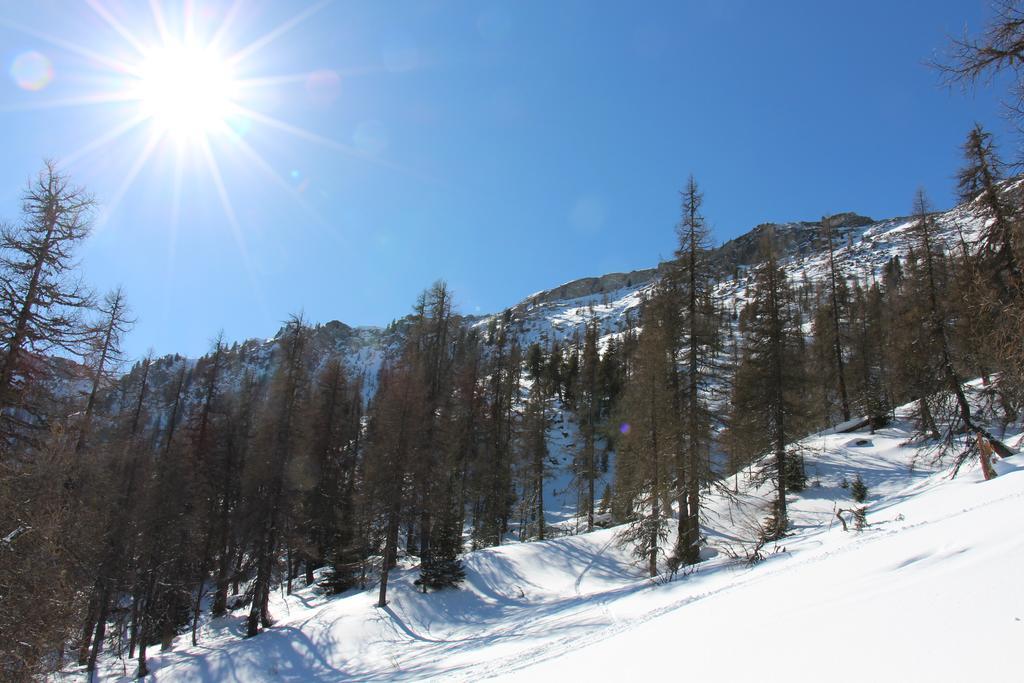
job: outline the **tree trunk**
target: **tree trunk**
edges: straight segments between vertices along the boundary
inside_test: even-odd
[[[95,632],[93,639],[92,646],[87,665],[87,670],[91,675],[96,669],[96,665],[99,654],[104,644],[106,623],[109,612],[109,592],[105,585],[100,591],[98,598],[98,610],[96,619]]]
[[[400,508],[397,500],[393,505],[389,518],[388,527],[382,564],[379,595],[377,607],[382,609],[387,605],[386,597],[389,572],[396,560]]]

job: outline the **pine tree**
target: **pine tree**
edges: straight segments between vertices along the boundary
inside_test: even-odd
[[[538,540],[545,540],[544,485],[548,469],[547,464],[548,452],[547,437],[548,422],[545,391],[539,382],[535,382],[531,388],[522,417],[520,433],[523,452],[522,460],[527,473],[523,488],[523,496],[533,501],[533,515],[537,528],[536,536]]]
[[[843,278],[837,266],[835,258],[832,227],[832,221],[825,216],[822,220],[822,227],[828,245],[829,267],[828,284],[832,339],[837,379],[843,417],[844,421],[850,421],[850,403],[848,398],[844,362],[843,338],[841,321],[842,313],[840,306],[839,285]]]
[[[121,348],[123,338],[133,324],[123,290],[119,287],[106,295],[98,310],[103,317],[94,327],[94,336],[91,342],[91,354],[89,352],[90,390],[79,426],[79,435],[76,448],[79,452],[83,450],[91,427],[100,387],[105,382],[111,380],[124,361]]]
[[[286,517],[293,488],[289,477],[299,450],[300,423],[307,391],[307,352],[308,332],[301,317],[293,316],[287,323],[278,340],[277,369],[272,380],[261,421],[257,458],[250,458],[246,465],[250,467],[250,500],[258,503],[252,511],[256,521],[256,534],[253,558],[256,568],[256,576],[251,588],[252,602],[247,622],[248,637],[258,635],[261,626],[265,628],[273,625],[273,619],[269,611],[269,599],[273,570],[286,525]]]
[[[306,430],[312,476],[315,482],[312,488],[304,494],[303,506],[304,532],[307,549],[304,555],[307,584],[313,583],[313,571],[323,565],[331,555],[339,534],[338,509],[345,479],[343,458],[346,447],[353,437],[344,418],[348,410],[346,405],[350,398],[347,379],[343,364],[336,358],[331,358],[327,363],[317,379],[310,401],[309,425]]]
[[[1021,263],[1024,253],[1024,225],[1021,220],[1018,204],[1004,187],[1005,165],[999,157],[991,134],[978,124],[971,130],[963,147],[965,163],[958,176],[958,186],[961,202],[970,202],[984,221],[979,237],[980,247],[977,254],[970,254],[965,240],[962,248],[964,257],[960,287],[966,297],[964,303],[967,343],[968,357],[978,358],[982,347],[986,354],[998,364],[1002,373],[999,384],[1003,391],[1019,398],[1023,393],[1019,388],[1024,375],[1020,369],[1024,360],[1018,341],[1024,328],[1020,323],[1024,309],[1024,268]]]
[[[785,272],[779,264],[775,246],[769,234],[762,243],[762,263],[756,270],[751,298],[741,317],[741,329],[744,334],[743,354],[734,380],[732,430],[743,438],[758,452],[774,454],[773,471],[778,491],[768,535],[776,537],[784,535],[788,526],[787,495],[789,490],[802,488],[804,475],[799,460],[790,458],[786,448],[798,436],[805,413],[802,396],[806,383],[802,365],[803,345],[800,315]]]
[[[380,507],[384,530],[384,544],[378,608],[386,606],[386,594],[389,571],[397,562],[398,534],[407,492],[406,478],[411,454],[421,419],[420,411],[425,390],[419,383],[417,375],[399,360],[394,366],[382,368],[371,410],[369,428],[368,477],[375,504]]]
[[[184,410],[184,402],[192,377],[186,363],[176,357],[172,363],[179,367],[169,395],[163,398],[169,405],[165,424],[156,426],[153,441],[155,465],[139,520],[139,553],[136,594],[138,617],[138,678],[148,675],[147,647],[157,641],[163,649],[169,649],[177,630],[188,623],[191,603],[189,591],[191,576],[187,569],[192,555],[190,527],[188,514],[192,501],[188,495],[190,474],[185,464],[181,439],[176,440]]]
[[[84,189],[72,185],[68,177],[60,173],[53,162],[46,162],[45,167],[22,195],[22,223],[0,228],[0,437],[5,449],[26,435],[26,429],[43,427],[45,407],[33,398],[31,390],[39,375],[39,368],[53,352],[81,353],[91,335],[80,314],[93,304],[92,294],[75,274],[75,251],[89,234],[94,202]]]
[[[223,616],[227,609],[229,587],[234,577],[237,592],[237,575],[234,570],[236,563],[247,544],[242,537],[244,526],[239,514],[245,507],[246,502],[243,497],[243,477],[250,448],[260,386],[252,372],[248,371],[243,375],[239,388],[228,400],[225,417],[224,432],[223,459],[219,464],[216,480],[217,519],[215,525],[217,533],[217,558],[215,574],[215,589],[211,612],[213,616]]]
[[[676,404],[681,408],[682,436],[679,441],[679,465],[677,476],[679,490],[679,530],[675,558],[684,564],[694,564],[700,560],[700,487],[710,476],[705,463],[705,456],[710,450],[713,417],[705,395],[707,382],[719,374],[713,356],[720,343],[717,322],[718,315],[712,302],[712,271],[709,258],[710,247],[704,218],[700,213],[703,197],[692,174],[682,195],[682,218],[678,228],[679,243],[676,266],[668,275],[675,283],[683,310],[678,322],[678,343],[681,347],[682,381],[678,383],[680,394]]]
[[[1008,116],[1019,120],[1024,114],[1024,12],[1018,0],[998,0],[992,4],[994,14],[980,38],[966,37],[952,40],[947,60],[932,64],[941,71],[947,83],[974,86],[979,82],[992,80],[998,75],[1008,72],[1011,76],[1011,90],[1012,100],[1006,104]]]
[[[645,562],[650,576],[657,576],[660,544],[667,539],[671,510],[667,505],[672,467],[677,451],[675,438],[678,433],[674,397],[677,393],[672,380],[675,362],[671,351],[674,341],[655,310],[669,298],[663,290],[657,290],[652,298],[643,304],[642,328],[620,406],[621,434],[617,441],[618,455],[615,490],[621,514],[627,521],[627,526],[619,535],[620,542],[632,546],[635,556]]]
[[[586,511],[586,531],[593,531],[595,506],[595,483],[598,476],[597,470],[596,443],[598,435],[599,402],[599,372],[600,358],[597,345],[599,331],[596,319],[592,317],[586,327],[579,376],[579,389],[573,393],[577,396],[577,412],[581,435],[583,439],[581,449],[577,456],[576,471],[584,486],[584,495],[583,504]]]
[[[935,355],[936,369],[946,390],[955,397],[957,412],[946,431],[946,440],[949,444],[960,425],[972,433],[982,435],[1003,458],[1010,455],[1011,451],[974,420],[970,404],[963,389],[963,381],[954,365],[947,330],[949,321],[947,311],[941,303],[939,268],[942,257],[941,246],[936,241],[932,219],[924,190],[919,190],[915,198],[913,230],[922,259],[924,293],[926,297],[920,323],[923,335]],[[970,451],[969,449],[960,455],[960,463]]]

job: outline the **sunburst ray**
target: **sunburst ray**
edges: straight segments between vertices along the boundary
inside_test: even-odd
[[[258,279],[255,275],[245,238],[222,178],[219,166],[205,136],[201,140],[199,145],[212,178],[221,204],[232,230],[232,234],[249,281],[250,287],[264,316],[270,315]]]
[[[133,101],[138,99],[136,95],[125,91],[113,91],[79,96],[40,101],[21,102],[0,106],[0,111],[27,111],[77,107],[120,103]]]
[[[139,41],[137,37],[133,34],[97,0],[86,0],[86,4],[109,26],[141,55],[145,55],[146,51],[146,47]]]
[[[66,166],[70,166],[83,157],[99,147],[107,145],[128,132],[145,122],[149,118],[141,114],[128,119],[112,129],[65,156],[61,160],[61,165]]]
[[[152,155],[154,151],[164,136],[163,131],[153,129],[145,145],[112,197],[106,204],[104,216],[108,217],[113,214],[122,199]]]
[[[138,74],[138,66],[127,62],[109,57],[88,49],[77,44],[30,28],[8,20],[0,18],[0,25],[73,53],[105,66],[119,73]]]
[[[237,104],[233,107],[241,115],[304,140],[318,144],[324,147],[385,168],[398,171],[428,182],[436,182],[435,179],[416,171],[382,159],[366,153],[354,147],[320,135],[255,110]]]
[[[318,12],[331,2],[331,0],[322,0],[287,20],[270,31],[229,56],[227,61],[231,64],[237,64],[275,40]]]

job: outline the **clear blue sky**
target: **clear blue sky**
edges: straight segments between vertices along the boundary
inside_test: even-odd
[[[943,89],[925,62],[946,47],[947,35],[982,26],[988,8],[981,0],[938,2],[445,2],[240,2],[218,49],[230,55],[298,15],[300,21],[242,55],[231,78],[268,79],[245,93],[246,115],[231,116],[232,134],[208,133],[208,145],[223,183],[223,197],[200,144],[166,135],[138,166],[156,125],[149,121],[76,155],[139,111],[138,101],[51,106],[128,89],[109,62],[139,63],[139,50],[161,43],[148,3],[120,0],[25,2],[0,2],[0,149],[0,218],[17,221],[18,195],[43,158],[69,159],[65,169],[94,193],[103,208],[94,234],[81,255],[87,278],[100,290],[122,283],[140,321],[127,343],[129,352],[201,354],[220,328],[230,340],[272,335],[289,312],[303,310],[310,320],[382,325],[408,311],[417,293],[438,277],[448,280],[464,313],[497,311],[536,291],[579,277],[651,266],[672,252],[680,186],[693,172],[706,193],[705,211],[719,243],[766,220],[808,219],[848,209],[876,217],[908,213],[914,189],[923,185],[939,208],[951,205],[960,144],[974,120],[994,129],[1008,154],[1012,142],[998,109],[1001,87],[973,94]],[[193,22],[200,44],[214,33],[234,3],[194,2]],[[163,3],[161,15],[173,36],[181,24],[181,3]],[[175,185],[176,149],[181,152],[182,181]]]

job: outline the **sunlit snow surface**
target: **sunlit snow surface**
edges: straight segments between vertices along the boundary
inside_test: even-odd
[[[478,551],[465,556],[467,579],[461,589],[421,595],[412,584],[417,572],[412,559],[393,575],[387,609],[377,609],[375,587],[330,599],[304,587],[288,598],[276,592],[271,609],[278,624],[255,638],[243,640],[244,610],[203,626],[199,647],[190,647],[184,635],[167,654],[151,648],[151,663],[156,681],[294,681],[477,680],[494,677],[521,680],[635,680],[649,675],[707,681],[1020,680],[1017,654],[1024,631],[1024,595],[1019,568],[1024,565],[1024,455],[998,462],[999,478],[985,483],[976,467],[966,467],[954,481],[947,470],[907,445],[910,424],[901,421],[872,435],[865,432],[812,436],[804,441],[810,488],[791,499],[792,535],[766,550],[769,559],[751,568],[729,556],[749,534],[748,521],[761,518],[772,487],[755,488],[740,474],[738,503],[732,504],[719,492],[707,496],[707,559],[693,572],[669,582],[652,582],[616,542],[616,529]],[[859,475],[869,487],[867,530],[843,532],[833,515],[834,508],[852,508],[849,491],[839,485]],[[104,662],[106,679],[117,680],[124,670],[119,660]]]

